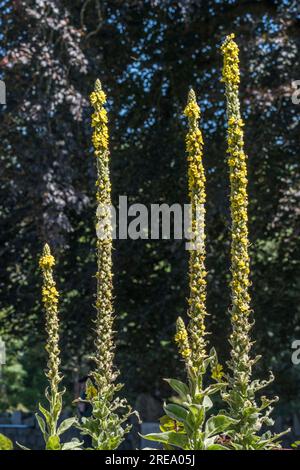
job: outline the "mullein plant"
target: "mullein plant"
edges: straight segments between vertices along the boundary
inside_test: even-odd
[[[13,450],[13,442],[8,438],[4,435],[0,433],[0,450]]]
[[[181,448],[187,450],[225,450],[226,446],[222,444],[221,435],[231,431],[236,421],[230,417],[223,414],[207,416],[213,405],[210,396],[215,394],[226,386],[223,377],[222,367],[218,363],[214,348],[208,354],[206,337],[205,320],[207,315],[206,304],[206,280],[205,257],[206,253],[205,244],[205,204],[206,200],[205,181],[205,176],[202,158],[203,154],[203,138],[198,123],[200,116],[200,109],[197,103],[194,91],[190,89],[187,105],[183,114],[188,118],[189,128],[186,138],[186,147],[188,158],[188,180],[191,209],[191,241],[189,261],[189,281],[190,295],[188,301],[188,312],[189,322],[187,328],[180,316],[177,321],[177,330],[175,338],[181,356],[185,364],[188,379],[187,384],[175,379],[167,379],[168,383],[177,394],[172,403],[163,405],[166,415],[161,418],[161,433],[146,435],[146,439],[162,443],[166,449],[175,448]],[[216,381],[205,387],[204,381],[207,380],[208,368],[212,369],[212,377]]]
[[[53,267],[55,264],[55,259],[51,253],[49,245],[45,244],[39,263],[43,275],[42,298],[42,302],[44,307],[46,324],[45,328],[47,336],[45,348],[48,356],[47,368],[45,372],[49,385],[45,391],[45,396],[49,404],[49,409],[44,408],[40,403],[39,408],[40,414],[36,414],[37,421],[44,438],[46,450],[80,450],[81,443],[75,438],[68,442],[62,443],[61,438],[63,433],[76,424],[76,418],[72,417],[64,420],[60,422],[62,407],[62,398],[65,392],[64,388],[60,389],[59,385],[63,378],[59,370],[60,364],[59,333],[58,302],[59,296],[53,276]]]
[[[86,397],[83,401],[91,405],[91,416],[83,418],[79,427],[83,435],[90,436],[93,450],[113,450],[118,448],[131,428],[127,421],[132,411],[126,400],[115,396],[124,385],[115,382],[120,372],[114,367],[114,340],[113,323],[114,319],[112,283],[113,279],[112,268],[112,227],[110,214],[111,204],[111,189],[109,165],[110,161],[107,111],[104,106],[106,102],[106,96],[98,79],[95,84],[95,88],[89,97],[94,110],[92,117],[92,124],[93,132],[92,139],[96,161],[97,173],[96,189],[97,209],[97,271],[96,276],[97,282],[95,332],[95,352],[91,359],[95,365],[94,369],[91,373],[86,385]]]
[[[243,122],[240,111],[239,92],[240,75],[239,66],[239,50],[233,34],[226,37],[221,49],[224,60],[223,67],[222,80],[225,84],[225,89],[227,104],[228,136],[227,134],[228,148],[227,148],[230,182],[231,230],[231,296],[232,301],[231,312],[231,320],[232,330],[230,338],[231,356],[228,364],[230,372],[227,377],[228,387],[223,394],[223,398],[229,405],[228,414],[238,422],[233,433],[229,433],[232,439],[232,444],[235,449],[267,449],[279,446],[278,439],[282,435],[274,435],[269,431],[261,434],[262,427],[274,424],[269,416],[272,410],[272,403],[277,402],[277,397],[272,399],[261,396],[259,405],[257,401],[257,393],[273,381],[274,377],[271,372],[269,380],[252,380],[252,367],[259,360],[260,356],[252,357],[250,331],[253,324],[251,313],[249,289],[250,283],[249,276],[250,272],[248,226],[247,167],[246,163],[247,159],[244,149],[244,143]]]

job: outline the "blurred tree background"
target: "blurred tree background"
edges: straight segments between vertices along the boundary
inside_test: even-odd
[[[183,0],[179,1],[57,0],[1,0],[0,4],[1,18],[1,77],[7,86],[7,105],[1,107],[0,148],[1,167],[0,204],[0,300],[0,334],[7,345],[7,366],[3,369],[1,408],[21,406],[33,409],[43,392],[43,369],[45,365],[43,319],[40,300],[41,281],[37,260],[45,241],[50,242],[57,258],[56,276],[61,295],[63,369],[71,397],[73,384],[89,369],[88,356],[92,350],[92,321],[94,314],[95,234],[94,161],[91,145],[89,94],[97,77],[101,79],[109,99],[113,200],[117,204],[119,195],[128,195],[128,203],[188,203],[184,141],[186,125],[182,112],[190,85],[195,88],[202,110],[202,126],[205,138],[205,164],[208,186],[207,229],[209,286],[208,301],[211,340],[224,362],[228,354],[229,261],[230,233],[228,172],[225,158],[226,140],[224,90],[220,81],[222,61],[219,47],[226,34],[235,32],[241,52],[241,95],[249,159],[250,227],[252,262],[252,296],[256,322],[253,332],[256,350],[263,356],[257,367],[257,374],[264,374],[272,367],[277,379],[268,392],[280,395],[279,409],[299,406],[300,367],[291,364],[291,342],[300,337],[300,214],[299,105],[292,103],[293,81],[299,79],[300,14],[297,0]],[[121,370],[126,394],[133,402],[140,393],[149,393],[161,399],[169,394],[161,378],[182,374],[182,368],[172,341],[175,319],[186,311],[188,254],[182,240],[120,240],[115,242],[114,270],[117,342],[117,362]]]

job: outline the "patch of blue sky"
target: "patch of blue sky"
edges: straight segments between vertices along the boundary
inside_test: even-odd
[[[285,142],[285,140],[283,136],[277,136],[274,141],[274,144],[278,146],[282,146]]]
[[[262,23],[266,31],[270,32],[271,33],[278,33],[282,28],[281,24],[276,21],[275,20],[272,16],[265,14],[262,18]]]

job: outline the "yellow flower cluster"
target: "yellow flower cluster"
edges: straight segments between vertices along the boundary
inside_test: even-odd
[[[59,295],[57,290],[55,286],[51,286],[53,287],[43,287],[42,292],[42,300],[44,304],[52,305],[58,303],[58,299]]]
[[[193,90],[190,91],[192,99],[189,101],[188,102],[184,110],[184,115],[189,118],[192,119],[196,119],[196,120],[200,118],[200,109],[195,99],[194,98],[194,94]]]
[[[101,106],[105,104],[106,102],[106,95],[102,89],[101,88],[101,83],[97,78],[95,85],[95,90],[91,93],[90,97],[90,101],[93,106],[95,106],[99,104]]]
[[[183,321],[181,317],[180,316],[177,320],[176,327],[177,332],[174,338],[176,343],[177,343],[181,356],[186,360],[191,356],[192,351],[189,344],[188,335]]]
[[[111,204],[111,189],[109,165],[109,139],[107,123],[108,121],[107,112],[103,105],[106,103],[106,96],[102,88],[100,80],[96,80],[94,91],[90,94],[90,100],[94,110],[92,117],[92,126],[94,129],[92,140],[95,152],[97,169],[97,178],[96,185],[97,189],[96,198],[101,211],[97,211],[97,227],[101,226],[101,230],[105,236],[97,239],[97,271],[96,275],[97,281],[96,307],[97,311],[96,322],[96,337],[95,341],[96,351],[94,358],[96,369],[92,374],[95,385],[99,393],[105,393],[105,391],[115,379],[118,373],[113,365],[114,354],[113,333],[113,302],[112,281],[113,277],[112,270],[112,251],[111,222],[108,211]]]
[[[219,364],[216,364],[214,368],[212,370],[212,378],[218,382],[222,381],[222,380],[224,376],[223,366]]]
[[[49,380],[51,393],[54,401],[59,399],[58,392],[58,385],[61,380],[61,377],[59,371],[60,360],[59,356],[60,352],[58,343],[59,339],[58,301],[59,296],[53,276],[52,267],[55,263],[55,260],[50,251],[50,247],[47,243],[43,250],[43,254],[40,259],[39,264],[42,270],[43,278],[42,296],[46,317],[46,327],[47,337],[46,350],[49,356],[47,365],[48,367],[46,374]]]
[[[40,268],[49,269],[55,265],[55,258],[51,255],[45,255],[40,258],[39,263]]]
[[[243,128],[244,124],[241,118],[238,94],[238,89],[235,85],[239,83],[239,71],[238,48],[236,44],[233,40],[234,35],[230,35],[226,39],[222,47],[222,51],[224,55],[223,80],[226,82],[226,89],[228,120],[228,161],[230,173],[231,193],[232,239],[231,255],[232,259],[232,280],[231,284],[233,308],[232,309],[232,321],[239,321],[240,315],[248,315],[250,311],[250,297],[248,291],[249,283],[249,279],[248,228],[248,219],[247,208],[248,204],[247,189],[247,175],[246,156],[244,152],[244,141]]]
[[[240,80],[239,69],[238,47],[233,40],[234,35],[230,35],[226,38],[221,50],[224,56],[223,79],[225,83],[225,90],[227,102],[228,136],[228,159],[230,183],[230,199],[232,226],[231,231],[232,235],[231,246],[231,271],[232,275],[231,286],[232,307],[231,314],[232,332],[230,338],[232,348],[229,366],[232,372],[232,376],[229,380],[230,384],[228,400],[234,417],[242,419],[243,413],[243,407],[241,407],[241,396],[245,403],[248,398],[247,391],[251,375],[252,361],[250,357],[251,341],[249,335],[251,324],[249,316],[250,312],[249,277],[250,271],[249,267],[250,263],[248,249],[248,218],[247,173],[246,156],[244,150],[243,122],[241,117],[238,85]]]
[[[94,353],[91,358],[95,364],[86,385],[86,399],[91,407],[91,413],[86,419],[81,421],[80,428],[82,434],[90,436],[92,447],[96,450],[112,450],[118,448],[124,437],[131,430],[131,425],[127,422],[129,417],[132,413],[131,408],[127,403],[126,399],[121,399],[114,394],[122,389],[122,384],[115,382],[119,373],[114,364],[114,335],[113,326],[114,314],[113,310],[112,235],[112,227],[110,214],[111,200],[111,192],[108,143],[107,114],[103,105],[107,100],[98,79],[94,91],[90,96],[91,103],[95,110],[92,116],[92,126],[94,127],[93,142],[96,157],[97,177],[96,186],[97,190],[96,197],[98,204],[96,225],[97,237],[97,271],[96,275],[97,287],[95,307],[96,307]]]
[[[177,332],[174,338],[175,340],[175,342],[180,343],[184,342],[188,337],[187,332],[186,330],[182,331]]]
[[[188,314],[190,318],[188,329],[191,351],[191,362],[195,371],[200,367],[206,355],[205,327],[206,305],[206,277],[207,273],[205,269],[205,203],[206,199],[205,184],[206,181],[202,159],[203,151],[203,140],[201,131],[198,126],[198,121],[200,117],[200,109],[197,103],[194,91],[190,90],[188,97],[188,102],[183,114],[188,117],[189,127],[189,131],[186,137],[186,149],[188,156],[188,182],[191,207],[191,225],[192,237],[191,241],[193,245],[190,252],[189,267],[189,282],[190,290]]]
[[[95,156],[101,156],[102,153],[108,150],[108,138],[109,140],[107,123],[108,121],[107,112],[103,105],[106,103],[106,96],[101,87],[101,84],[99,80],[97,80],[95,86],[95,90],[91,93],[90,97],[90,101],[95,110],[95,111],[92,115],[92,122],[91,124],[94,129],[92,140],[95,151]]]
[[[224,61],[222,77],[222,81],[231,85],[235,89],[237,89],[240,82],[239,61],[239,50],[238,46],[234,40],[235,35],[232,34],[227,36],[224,42],[221,47],[221,50],[224,56]]]

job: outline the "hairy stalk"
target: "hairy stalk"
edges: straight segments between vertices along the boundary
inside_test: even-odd
[[[45,244],[39,263],[43,277],[42,297],[45,313],[47,338],[45,347],[48,357],[47,367],[45,374],[49,383],[49,387],[45,390],[45,395],[49,403],[49,412],[39,404],[39,408],[43,418],[37,414],[36,416],[46,444],[46,449],[51,450],[60,450],[75,449],[80,447],[80,443],[76,439],[62,445],[60,441],[60,435],[62,434],[76,422],[76,418],[70,418],[64,421],[59,425],[59,420],[62,409],[62,397],[65,391],[64,388],[60,390],[59,385],[62,379],[59,369],[60,365],[59,332],[58,303],[59,294],[56,288],[56,284],[53,277],[53,267],[55,264],[55,260],[51,253],[49,245]]]
[[[96,367],[91,373],[86,388],[86,400],[92,407],[92,416],[88,418],[83,418],[80,427],[83,434],[89,435],[92,439],[92,447],[96,450],[109,450],[116,449],[124,439],[125,435],[131,427],[125,424],[132,412],[125,399],[114,398],[115,393],[121,389],[123,385],[115,383],[119,373],[114,364],[113,299],[112,248],[111,201],[111,188],[109,166],[109,158],[107,116],[107,112],[104,106],[106,102],[106,96],[98,79],[90,96],[91,103],[94,108],[92,119],[93,134],[92,139],[96,160],[97,171],[96,192],[96,197],[98,205],[97,212],[97,283],[95,333],[95,352],[92,358]]]
[[[98,207],[97,211],[98,221],[98,230],[102,229],[103,231],[97,241],[97,271],[96,275],[97,283],[96,306],[97,313],[96,318],[96,327],[95,354],[93,357],[95,364],[95,369],[92,373],[97,388],[104,391],[117,378],[118,374],[117,370],[113,367],[114,355],[113,326],[113,306],[112,297],[113,288],[112,283],[113,279],[112,266],[112,230],[110,217],[111,197],[111,185],[110,181],[107,116],[107,112],[103,105],[106,101],[106,97],[101,87],[101,82],[97,80],[95,86],[95,90],[91,95],[90,99],[95,111],[92,117],[92,126],[94,129],[92,140],[95,151],[97,169],[96,196]]]
[[[56,284],[53,278],[53,273],[52,269],[55,263],[55,259],[51,254],[49,245],[45,244],[43,252],[43,255],[40,259],[39,264],[42,270],[43,279],[42,300],[44,306],[45,312],[47,339],[45,348],[48,354],[47,370],[46,370],[45,374],[49,382],[49,394],[51,398],[50,403],[50,411],[51,419],[49,425],[49,435],[52,436],[57,434],[57,425],[58,417],[55,411],[59,406],[61,401],[59,393],[59,384],[62,379],[62,377],[59,371],[60,361],[59,334],[58,303],[59,294],[56,288]]]
[[[249,289],[250,283],[249,277],[250,271],[248,228],[247,166],[246,162],[247,158],[244,149],[244,143],[243,122],[240,111],[239,92],[240,75],[239,66],[239,49],[234,40],[234,35],[230,35],[225,40],[221,48],[224,60],[222,80],[225,84],[225,89],[227,104],[228,134],[228,150],[227,148],[230,182],[230,201],[232,225],[231,230],[232,237],[231,244],[231,296],[232,300],[231,315],[232,332],[230,337],[231,355],[229,366],[231,373],[228,379],[229,384],[228,393],[224,394],[224,399],[229,403],[229,415],[238,420],[237,432],[234,436],[236,443],[244,448],[250,449],[256,446],[269,446],[274,439],[265,435],[260,439],[257,435],[263,424],[273,424],[269,417],[271,410],[270,404],[278,399],[269,400],[264,396],[260,405],[256,405],[256,392],[273,381],[272,372],[268,381],[252,381],[252,367],[260,357],[251,358],[251,346],[250,331],[252,326]]]
[[[189,129],[186,139],[186,146],[188,157],[188,178],[191,207],[191,230],[192,234],[190,246],[189,273],[189,280],[190,292],[188,314],[190,320],[187,329],[181,317],[177,319],[175,341],[186,366],[188,380],[187,384],[175,379],[167,379],[168,383],[178,395],[173,399],[174,403],[165,404],[164,409],[166,414],[161,419],[161,433],[146,435],[146,439],[164,443],[165,449],[178,448],[186,450],[222,450],[227,448],[219,440],[220,434],[230,431],[235,421],[231,417],[220,415],[207,417],[213,405],[210,397],[220,391],[226,385],[222,380],[222,367],[218,364],[216,354],[213,348],[208,355],[206,350],[207,344],[205,337],[206,297],[205,244],[205,176],[202,160],[203,138],[197,123],[200,117],[200,111],[194,91],[190,90],[188,97],[188,102],[184,112],[189,122]],[[212,377],[216,382],[204,388],[204,381],[209,365],[212,369]]]
[[[192,245],[189,255],[189,283],[190,291],[188,315],[190,319],[188,327],[189,338],[191,349],[191,360],[192,366],[196,371],[203,364],[203,360],[207,357],[205,334],[205,318],[207,314],[206,307],[206,287],[205,250],[205,210],[206,194],[205,187],[206,181],[202,159],[203,153],[203,140],[201,131],[198,124],[200,117],[200,109],[197,103],[194,91],[191,89],[188,96],[188,102],[184,112],[185,116],[188,118],[189,130],[186,137],[186,149],[188,157],[188,184],[191,209],[191,225],[192,237],[191,241]]]

